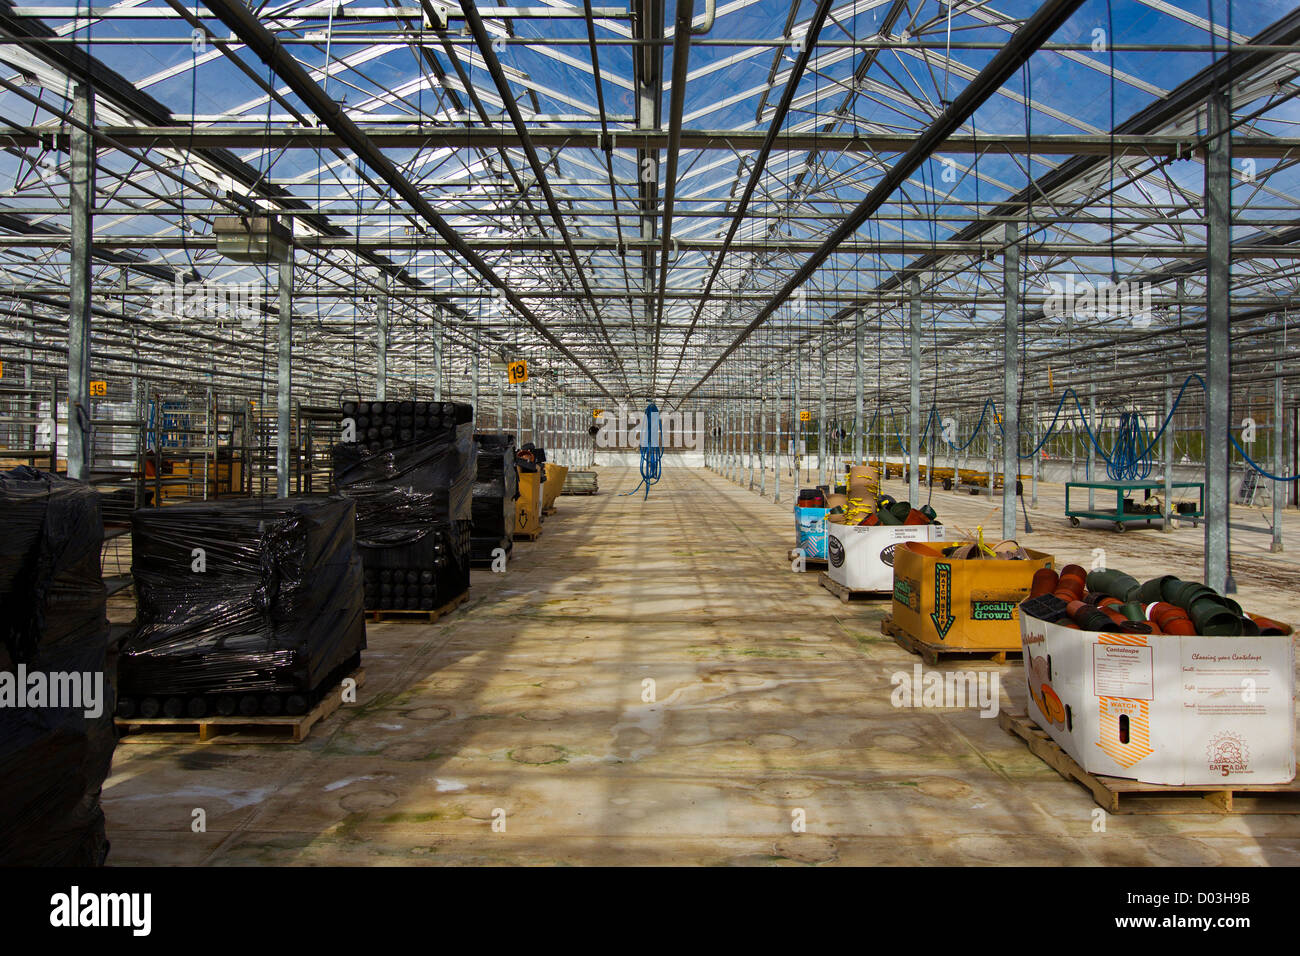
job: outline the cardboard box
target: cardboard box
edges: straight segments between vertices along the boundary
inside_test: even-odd
[[[827,540],[826,550],[828,566],[827,571],[832,580],[853,590],[892,592],[895,551],[900,544],[909,541],[944,540],[944,526],[936,524],[922,525],[875,526],[847,525],[834,520],[836,516],[826,518]]]
[[[1025,676],[1030,692],[1028,715],[1088,772],[1167,785],[1285,784],[1295,777],[1294,649],[1292,635],[1269,637],[1214,637],[1086,632],[1048,623],[1022,613],[1020,622]]]
[[[827,532],[825,519],[828,512],[827,508],[796,508],[794,509],[795,517],[796,547],[803,550],[805,558],[826,559]]]
[[[1019,604],[1028,597],[1035,571],[1054,567],[1053,555],[1026,549],[1029,560],[974,559],[958,560],[928,553],[924,546],[905,543],[895,551],[892,621],[916,640],[941,647],[1005,651],[1020,649]]]

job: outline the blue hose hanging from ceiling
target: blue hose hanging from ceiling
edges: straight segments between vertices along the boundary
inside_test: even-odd
[[[657,407],[652,401],[646,408],[640,432],[640,468],[641,482],[630,492],[624,495],[633,495],[644,486],[645,490],[644,499],[648,499],[650,486],[658,482],[661,476],[661,463],[663,455],[661,417]]]
[[[1152,463],[1144,453],[1146,424],[1138,412],[1122,412],[1113,447],[1106,466],[1107,475],[1113,481],[1146,480],[1152,469]]]

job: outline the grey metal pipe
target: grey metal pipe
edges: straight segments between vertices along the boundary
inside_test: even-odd
[[[921,317],[920,284],[918,277],[914,276],[909,281],[909,433],[907,454],[908,458],[908,488],[909,500],[915,507],[919,497],[920,419],[920,363]]]
[[[1020,368],[1018,341],[1018,328],[1020,268],[1020,249],[1015,242],[1017,230],[1014,224],[1006,223],[1004,236],[1007,245],[1004,255],[1004,293],[1005,297],[1003,354],[1004,368],[1003,413],[1003,470],[1004,480],[1002,518],[1002,538],[1015,539],[1017,526],[1016,493],[1019,464],[1019,404],[1018,385]]]
[[[95,149],[93,139],[84,127],[73,128],[70,185],[71,240],[69,274],[69,295],[67,429],[67,476],[77,480],[90,480],[93,463],[90,388],[91,360],[91,297],[90,282],[95,186]],[[73,112],[76,119],[86,127],[93,125],[95,112],[93,95],[85,85],[78,85],[75,90]],[[54,431],[57,437],[57,408],[51,407],[51,416],[56,422]],[[50,463],[50,471],[57,471],[56,459]]]
[[[290,494],[292,386],[292,310],[293,264],[292,257],[287,261],[278,264],[278,284],[279,312],[277,324],[277,412],[276,493],[278,498],[287,498]]]
[[[1228,96],[1220,89],[1209,94],[1206,121],[1210,139],[1204,171],[1207,239],[1206,340],[1206,379],[1204,567],[1206,584],[1222,593],[1230,591],[1228,553],[1230,545],[1229,455],[1228,451],[1231,369],[1230,317],[1231,175],[1230,145],[1225,134],[1232,123]]]

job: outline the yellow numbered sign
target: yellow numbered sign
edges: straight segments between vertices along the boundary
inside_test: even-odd
[[[801,411],[799,416],[801,422],[810,422],[812,418],[810,411]]]
[[[107,388],[107,381],[91,381],[89,384],[90,396],[106,396]]]
[[[597,418],[601,417],[604,413],[604,409],[593,409],[593,418]]]
[[[509,384],[521,384],[527,382],[528,378],[528,369],[526,360],[517,360],[509,363],[507,369]]]

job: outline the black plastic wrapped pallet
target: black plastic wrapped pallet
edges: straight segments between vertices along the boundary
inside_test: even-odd
[[[488,557],[491,550],[510,540],[514,522],[514,503],[518,495],[518,477],[515,465],[515,440],[512,434],[499,434],[480,433],[473,437],[479,449],[476,480],[473,486],[471,515],[473,531],[473,553],[476,560],[484,560],[483,548],[487,547]]]
[[[466,591],[470,583],[470,522],[460,521],[437,526],[413,544],[376,548],[361,548],[365,570],[365,599],[368,610],[432,610],[442,607]]]
[[[85,866],[103,864],[109,851],[99,796],[110,767],[117,737],[113,722],[115,675],[100,558],[103,533],[99,494],[89,486],[24,466],[0,475],[0,506],[5,532],[0,543],[0,668],[0,700],[15,691],[20,666],[28,676],[27,689],[34,674],[78,675],[94,696],[74,707],[20,706],[13,699],[0,706],[0,865]]]
[[[398,400],[394,401],[349,401],[343,403],[341,411],[344,425],[351,421],[353,440],[368,454],[377,454],[386,448],[415,441],[421,441],[453,430],[459,426],[471,423],[473,418],[473,407],[465,403]]]
[[[257,693],[314,693],[366,647],[361,559],[354,538],[356,503],[340,496],[216,501],[139,510],[133,514],[133,567],[138,607],[136,629],[124,645],[120,663],[122,695]]]
[[[430,532],[436,526],[451,521],[470,521],[472,489],[476,472],[477,447],[473,440],[472,424],[466,423],[426,433],[426,437],[388,446],[375,453],[361,443],[340,443],[333,447],[333,474],[335,490],[357,502],[357,542],[368,547],[410,544]],[[445,403],[458,409],[470,407],[453,403]]]
[[[473,438],[479,449],[476,479],[476,483],[506,482],[502,487],[503,493],[508,497],[513,498],[517,484],[517,476],[513,468],[516,453],[515,436],[509,433],[476,433]]]

